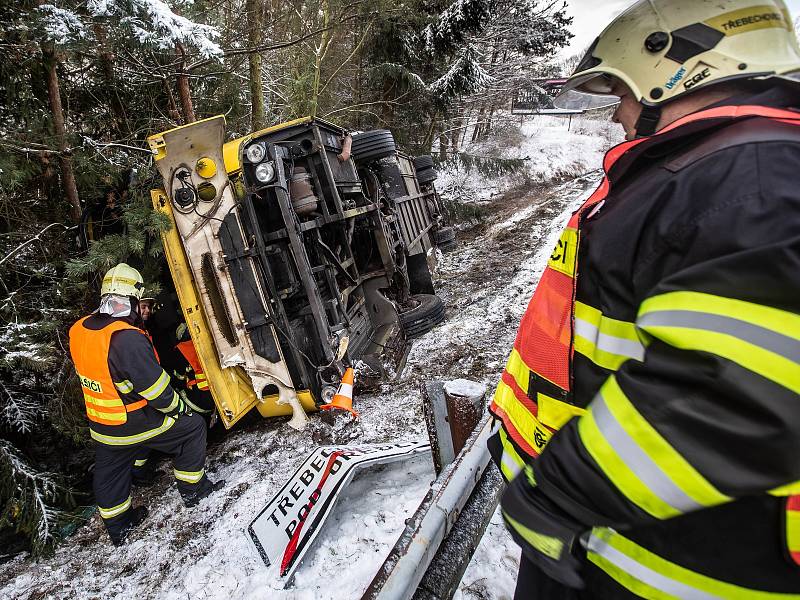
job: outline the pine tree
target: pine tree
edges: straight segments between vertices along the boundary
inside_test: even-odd
[[[174,43],[185,43],[199,60],[220,55],[216,29],[172,13],[161,0],[135,0],[44,3],[28,0],[18,6],[0,5],[0,148],[0,546],[17,548],[16,540],[35,553],[48,552],[58,540],[62,526],[73,518],[75,503],[89,504],[86,468],[90,457],[82,397],[67,352],[66,330],[84,312],[97,306],[97,277],[118,260],[138,261],[151,278],[160,269],[153,259],[161,252],[159,232],[164,226],[163,218],[149,206],[149,180],[131,187],[128,175],[133,167],[143,174],[150,173],[150,158],[140,139],[162,119],[164,85],[152,75],[159,72],[174,79]],[[110,198],[118,205],[119,231],[102,239],[91,235],[92,226]]]

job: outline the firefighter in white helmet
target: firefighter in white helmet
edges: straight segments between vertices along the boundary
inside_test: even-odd
[[[159,364],[150,341],[142,329],[138,306],[144,287],[142,276],[136,269],[122,263],[109,270],[103,278],[99,308],[73,325],[70,330],[70,351],[83,392],[90,433],[95,446],[94,491],[99,511],[111,539],[115,546],[123,543],[131,529],[143,521],[147,513],[146,507],[132,507],[130,491],[133,465],[146,449],[157,450],[172,455],[177,487],[187,506],[192,506],[224,483],[211,481],[205,474],[206,429],[203,420],[189,410],[171,386],[169,377]]]
[[[624,126],[628,141],[610,150],[604,162],[606,174],[598,189],[570,219],[530,302],[490,408],[501,426],[489,446],[509,485],[502,498],[503,516],[523,552],[517,599],[800,599],[800,185],[800,93],[795,77],[800,67],[800,52],[787,8],[781,0],[647,0],[637,2],[613,21],[590,48],[555,103],[572,108],[619,103],[614,118]]]

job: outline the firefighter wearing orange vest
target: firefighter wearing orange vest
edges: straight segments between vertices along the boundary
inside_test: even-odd
[[[185,400],[194,411],[204,415],[211,416],[215,408],[212,396],[208,388],[208,382],[187,327],[186,323],[181,323],[176,330],[176,348],[183,359],[183,364],[177,368],[175,374],[178,379],[183,380],[186,388]]]
[[[516,599],[743,599],[796,600],[800,597],[800,191],[800,83],[800,52],[788,11],[781,0],[641,0],[619,15],[592,45],[555,102],[564,109],[620,103],[614,117],[626,130],[627,140],[606,154],[602,184],[570,218],[523,318],[491,409],[501,426],[489,446],[509,485],[501,501],[506,525],[523,550]]]
[[[134,458],[134,463],[132,473],[132,485],[136,487],[150,487],[156,483],[163,473],[156,469],[150,457],[150,450],[147,448],[142,448]],[[154,354],[160,365],[161,360],[154,344],[149,324],[155,308],[155,298],[149,297],[143,298],[138,301],[139,315],[141,319],[141,328],[145,333],[153,346]]]
[[[70,328],[70,351],[83,392],[90,433],[95,445],[94,492],[99,511],[111,539],[115,546],[123,543],[131,529],[141,523],[148,513],[145,507],[132,507],[130,491],[133,463],[144,449],[157,450],[173,456],[174,473],[179,491],[186,505],[192,506],[224,483],[212,482],[204,472],[206,432],[202,419],[191,412],[171,386],[169,377],[157,362],[151,342],[141,328],[138,303],[143,291],[143,280],[138,271],[123,263],[109,270],[103,278],[100,307],[92,314],[79,320]]]

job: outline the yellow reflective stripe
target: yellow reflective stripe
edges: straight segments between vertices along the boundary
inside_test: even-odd
[[[173,391],[173,398],[171,403],[167,407],[157,409],[162,412],[167,413],[171,412],[176,409],[179,403],[180,399],[177,393]]]
[[[100,514],[103,519],[109,519],[119,515],[123,513],[130,508],[131,504],[131,497],[129,496],[124,502],[116,506],[109,508],[105,508],[98,506],[98,510]]]
[[[795,392],[800,394],[800,315],[744,301],[695,292],[673,292],[651,298],[642,303],[637,321],[638,325],[650,334],[677,348],[713,353],[735,363]]]
[[[195,377],[195,379],[199,381],[202,380],[206,380],[207,378],[205,374],[197,374],[196,372]]]
[[[574,340],[574,350],[579,354],[584,356],[597,365],[611,371],[617,371],[630,357],[612,353],[599,349],[587,339],[577,333],[577,328]]]
[[[149,460],[146,458],[144,459],[138,459],[134,461],[134,466],[136,467],[140,467],[144,466],[147,462]]]
[[[143,391],[139,392],[142,397],[148,400],[153,400],[159,397],[169,384],[169,376],[162,368],[162,372],[158,379],[149,387]]]
[[[207,381],[198,381],[196,385],[198,389],[204,390],[208,389],[209,385]]]
[[[113,382],[118,391],[124,394],[130,394],[133,390],[133,384],[129,380],[125,380],[120,382]]]
[[[585,356],[597,365],[610,370],[618,370],[627,359],[643,360],[647,338],[633,323],[617,320],[603,315],[601,311],[584,303],[575,301],[574,342],[575,351]]]
[[[541,553],[555,560],[560,558],[564,549],[564,543],[561,539],[543,534],[530,529],[512,518],[503,510],[503,515],[511,527],[532,546]]]
[[[532,466],[528,463],[523,469],[526,478],[531,487],[536,487],[537,485],[534,472]]]
[[[567,227],[562,233],[560,238],[548,262],[548,267],[564,274],[572,278],[574,275],[577,252],[579,237],[578,231],[573,228]]]
[[[793,495],[800,495],[800,481],[797,481],[768,491],[768,494],[775,496],[781,497]]]
[[[123,445],[129,445],[150,439],[168,430],[174,425],[176,421],[170,417],[165,416],[162,425],[158,427],[138,434],[127,436],[111,436],[99,433],[90,428],[90,434],[93,439],[101,443],[108,445],[118,446]]]
[[[604,315],[600,310],[577,300],[575,303],[575,317],[583,320],[591,324],[607,335],[637,343],[641,343],[641,336],[637,328],[635,323],[614,319]]]
[[[514,479],[524,466],[525,462],[519,455],[509,439],[505,430],[501,427],[499,431],[500,438],[503,449],[500,466],[501,471],[506,480],[510,481]]]
[[[551,428],[558,430],[574,417],[584,415],[586,410],[538,392],[537,397],[538,412],[537,417],[541,423]]]
[[[117,421],[123,423],[127,421],[127,412],[113,412],[115,413],[102,412],[94,409],[87,406],[86,411],[88,416],[92,416],[106,420],[111,421]]]
[[[619,424],[664,473],[687,495],[702,506],[708,507],[731,501],[733,499],[721,493],[708,481],[680,454],[676,451],[636,409],[620,388],[614,375],[604,385],[601,392],[611,412]]]
[[[189,398],[184,396],[184,400],[187,405],[194,411],[203,414],[211,412],[211,410],[205,409],[203,409],[191,402]]]
[[[523,392],[527,393],[529,388],[530,370],[524,362],[520,354],[516,349],[513,349],[507,363],[505,370],[513,377],[517,384]]]
[[[800,511],[788,510],[786,512],[786,535],[787,545],[790,552],[800,552]]]
[[[646,300],[640,305],[639,316],[657,311],[674,310],[682,310],[698,312],[702,312],[731,317],[793,337],[800,338],[800,315],[769,307],[740,300],[696,292],[683,291],[669,293],[653,297]]]
[[[192,472],[190,471],[182,471],[174,469],[175,478],[181,481],[194,484],[199,482],[203,478],[204,474],[204,469],[197,471]]]
[[[636,578],[617,566],[602,555],[592,551],[587,551],[587,559],[608,575],[613,579],[632,592],[638,597],[648,600],[686,600],[654,588]]]
[[[94,405],[104,407],[121,407],[125,405],[122,400],[118,398],[110,399],[103,399],[95,398],[87,394],[83,394],[86,401]]]
[[[792,593],[787,594],[749,589],[703,575],[664,559],[610,529],[604,528],[594,528],[588,541],[587,558],[623,586],[640,597],[651,600],[800,600],[800,594]]]
[[[730,335],[698,329],[642,325],[650,334],[677,348],[711,353],[731,361],[796,393],[800,393],[800,364],[752,344],[747,343]]]
[[[541,452],[544,448],[552,435],[515,396],[513,390],[501,380],[498,385],[493,401],[500,407],[507,416],[514,427],[537,452]]]
[[[578,432],[584,446],[606,476],[629,500],[654,517],[664,519],[679,515],[680,511],[666,503],[648,488],[627,465],[608,442],[600,431],[594,419],[594,407],[590,406],[587,413],[578,421]]]

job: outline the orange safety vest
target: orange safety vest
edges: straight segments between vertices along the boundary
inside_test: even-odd
[[[193,343],[190,339],[177,344],[178,349],[193,369],[195,378],[187,382],[187,387],[191,388],[196,385],[199,390],[208,390],[208,385],[207,378],[203,371]]]
[[[69,329],[70,351],[83,391],[87,417],[91,421],[105,425],[117,426],[127,423],[127,413],[140,409],[147,405],[147,400],[143,399],[129,404],[124,403],[112,379],[108,365],[108,359],[111,337],[115,332],[127,329],[140,330],[122,321],[113,321],[100,330],[91,330],[84,326],[84,322],[88,317],[83,317]]]
[[[603,165],[605,176],[597,189],[571,217],[554,250],[521,322],[512,351],[490,406],[491,413],[501,421],[500,439],[503,446],[501,469],[508,479],[512,478],[525,462],[538,457],[553,434],[571,418],[584,412],[584,407],[574,405],[572,398],[572,358],[574,350],[574,321],[577,263],[582,220],[600,205],[609,194],[611,186],[608,173],[617,161],[630,150],[650,138],[641,138],[617,145],[606,154]],[[763,117],[800,126],[800,114],[794,111],[757,106],[723,106],[705,110],[682,118],[663,129],[656,136],[693,122],[710,119],[736,119],[752,117]]]

